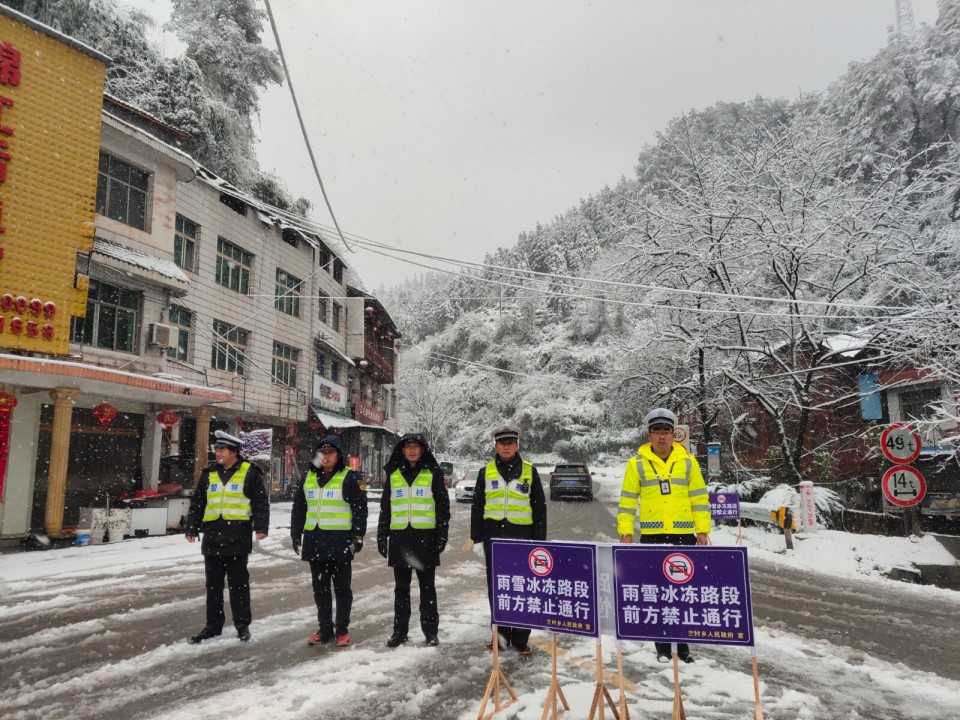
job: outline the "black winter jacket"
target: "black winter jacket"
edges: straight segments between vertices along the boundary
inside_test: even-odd
[[[301,558],[306,561],[317,561],[329,567],[335,567],[352,561],[354,538],[363,538],[366,532],[368,511],[366,491],[359,473],[352,470],[346,474],[342,488],[344,499],[350,504],[352,516],[351,530],[322,530],[318,527],[308,531],[304,531],[307,509],[307,502],[302,483],[295,493],[291,515],[291,538],[294,544],[302,544]],[[332,473],[326,474],[317,469],[318,484],[322,488],[337,473],[345,467],[341,456]]]
[[[215,463],[208,465],[202,473],[189,507],[185,530],[187,536],[202,535],[201,551],[204,556],[232,556],[249,555],[252,551],[252,533],[268,533],[270,508],[268,495],[264,486],[262,471],[251,462],[244,481],[244,494],[250,499],[252,519],[248,521],[226,520],[219,518],[213,521],[203,522],[206,505],[210,471],[216,472],[221,482],[227,483],[244,461],[241,457],[236,464],[228,470]]]
[[[520,525],[501,520],[484,519],[486,465],[478,471],[471,514],[471,538],[474,543],[479,543],[496,538],[504,538],[546,540],[547,524],[547,506],[540,478],[536,467],[532,467],[532,477],[530,489],[530,497],[533,525]],[[522,459],[519,452],[510,463],[503,462],[499,456],[495,457],[496,466],[501,477],[507,480],[514,480],[520,478],[522,471]]]
[[[393,471],[388,469],[388,476],[381,502],[377,536],[377,543],[380,550],[387,548],[388,566],[393,567],[411,567],[415,569],[440,565],[440,555],[447,543],[450,518],[449,494],[444,482],[444,473],[430,454],[431,464],[425,464],[426,453],[412,469],[405,461],[398,469],[409,486],[426,466],[432,473],[432,493],[435,503],[436,529],[420,529],[409,527],[399,530],[390,530],[392,519],[389,478]]]

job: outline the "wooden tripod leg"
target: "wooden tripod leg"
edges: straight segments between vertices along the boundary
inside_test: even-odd
[[[763,720],[763,716],[760,698],[757,653],[755,646],[752,650],[752,667],[754,686],[755,703],[754,720]]]

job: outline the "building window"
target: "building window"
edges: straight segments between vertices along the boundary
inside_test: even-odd
[[[273,342],[273,349],[272,373],[274,382],[292,387],[296,387],[297,377],[297,365],[299,357],[299,350],[277,342]]]
[[[333,276],[335,281],[342,283],[343,279],[343,273],[344,265],[339,259],[335,259],[333,267]]]
[[[331,272],[331,268],[330,263],[331,255],[329,251],[326,247],[321,247],[319,254],[319,261],[320,265],[328,274]]]
[[[220,202],[228,207],[235,212],[241,215],[246,215],[246,203],[240,199],[225,193],[221,193],[219,199]]]
[[[928,420],[935,419],[942,406],[942,393],[939,384],[897,393],[900,407],[901,420]]]
[[[213,324],[214,336],[212,350],[211,366],[215,369],[223,370],[241,375],[244,375],[245,354],[248,342],[249,332],[234,325],[215,320]]]
[[[140,294],[136,292],[91,279],[89,284],[86,314],[85,318],[72,318],[72,340],[86,345],[125,352],[135,352],[140,304]]]
[[[331,361],[330,381],[335,382],[339,382],[340,378],[340,365],[339,361]]]
[[[149,173],[111,156],[101,152],[99,162],[96,203],[96,212],[139,229],[145,229],[146,221],[146,202],[149,177]]]
[[[216,281],[222,286],[244,294],[249,294],[249,278],[253,255],[220,237],[218,241],[216,267]]]
[[[340,305],[336,303],[332,303],[332,323],[331,325],[333,330],[338,331],[340,330],[341,309]]]
[[[319,320],[324,323],[328,323],[328,296],[320,292],[318,301],[319,307]]]
[[[326,356],[321,353],[317,354],[316,370],[319,375],[326,377]]]
[[[301,280],[278,268],[276,272],[275,303],[275,307],[282,312],[295,317],[299,317],[300,313],[300,293],[302,285]]]
[[[199,225],[177,214],[175,224],[174,259],[176,265],[188,271],[194,271],[195,244],[199,238]]]
[[[168,314],[168,323],[178,328],[177,346],[167,349],[167,355],[169,358],[186,362],[188,358],[190,332],[192,325],[192,312],[185,308],[175,305],[171,305]]]

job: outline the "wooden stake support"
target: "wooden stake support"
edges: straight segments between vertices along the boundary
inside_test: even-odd
[[[548,716],[554,720],[558,720],[562,716],[564,712],[569,710],[569,706],[561,688],[560,688],[557,676],[557,657],[558,653],[557,642],[557,633],[553,632],[551,635],[551,681],[545,701],[545,706],[540,720],[546,720]],[[563,710],[558,711],[558,704],[557,700],[558,696],[562,702]]]
[[[604,682],[602,659],[602,647],[599,637],[596,644],[596,673],[597,679],[595,691],[592,702],[589,716],[589,720],[593,720],[598,709],[599,711],[599,720],[604,720],[604,704],[606,703],[613,714],[615,720],[621,720],[621,716]],[[621,679],[621,704],[624,703],[622,688],[622,676]]]
[[[625,687],[625,681],[623,669],[622,643],[618,639],[617,644],[618,682],[619,690],[620,694],[619,699],[619,710],[620,716],[619,720],[629,720],[629,713],[626,700]]]
[[[493,667],[478,714],[477,720],[489,720],[501,710],[513,704],[518,699],[502,670],[499,661],[499,653],[498,630],[497,625],[492,625],[492,643]],[[502,704],[500,699],[501,683],[507,691],[511,699]],[[492,694],[494,707],[491,713],[483,715]]]
[[[763,714],[760,699],[760,695],[758,671],[757,651],[755,646],[751,649],[752,661],[752,667],[754,684],[755,704],[754,720],[763,720]]]
[[[680,690],[679,677],[679,661],[677,647],[677,643],[671,643],[671,651],[673,664],[674,686],[674,696],[672,720],[686,720],[685,713]]]

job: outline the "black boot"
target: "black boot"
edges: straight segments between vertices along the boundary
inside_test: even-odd
[[[398,631],[395,630],[386,643],[386,646],[392,648],[396,647],[406,642],[408,638],[407,633]]]
[[[189,638],[189,644],[198,644],[205,640],[221,635],[221,630],[213,628],[209,626],[205,626],[201,631]]]
[[[251,635],[248,626],[237,626],[237,633],[239,640],[243,642],[247,642],[251,639]]]
[[[437,634],[425,634],[425,645],[431,647],[435,647],[439,645],[439,639]]]

